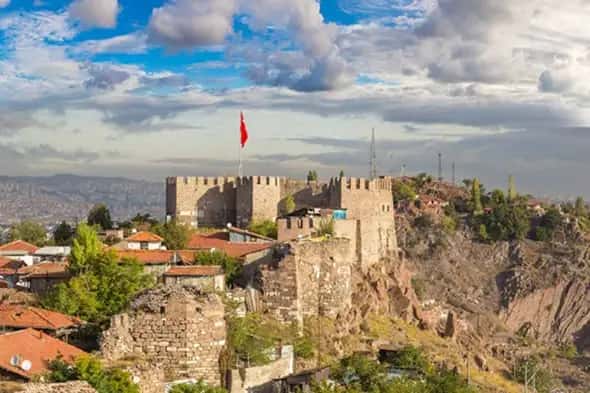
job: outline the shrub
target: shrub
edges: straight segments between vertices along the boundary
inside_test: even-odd
[[[226,283],[231,286],[242,272],[242,264],[236,259],[229,256],[223,252],[217,251],[203,251],[195,254],[195,263],[202,265],[210,265],[221,266],[225,274]]]
[[[553,382],[553,377],[549,371],[543,366],[538,358],[530,358],[526,359],[520,359],[518,360],[513,372],[513,378],[520,383],[525,383],[525,378],[529,377],[529,385],[540,393],[549,393],[551,387]],[[534,373],[535,379],[531,378]]]
[[[397,354],[390,359],[391,364],[400,369],[405,369],[418,371],[423,373],[427,372],[432,368],[428,360],[424,355],[422,350],[414,346],[408,345],[400,350]]]
[[[330,219],[322,219],[319,224],[319,228],[317,232],[318,236],[333,236],[334,234],[334,221],[331,217]]]
[[[419,300],[424,300],[424,299],[426,292],[426,284],[424,280],[414,277],[413,277],[411,281],[414,291]]]
[[[277,238],[277,225],[274,221],[268,220],[261,221],[254,221],[248,226],[248,230],[252,232],[260,234],[260,235],[275,239]]]
[[[96,389],[98,393],[139,393],[139,387],[133,382],[130,374],[118,368],[105,369],[102,364],[97,358],[90,356],[83,356],[78,359],[73,366],[66,363],[60,358],[55,359],[48,364],[49,373],[47,377],[52,382],[64,382],[74,380],[82,380],[87,382]]]
[[[202,381],[191,384],[178,384],[173,386],[169,392],[170,393],[227,393],[227,390],[220,387],[213,387],[209,386]]]
[[[434,224],[433,220],[431,216],[427,214],[424,214],[419,216],[414,219],[414,226],[419,229],[424,230],[432,228]]]

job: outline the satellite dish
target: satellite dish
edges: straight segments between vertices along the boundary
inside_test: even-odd
[[[19,367],[21,363],[21,359],[19,355],[13,355],[10,359],[10,365],[15,367]]]
[[[26,371],[30,371],[32,366],[32,365],[31,361],[27,360],[24,360],[21,364],[20,366],[22,370]]]
[[[230,222],[227,223],[227,228],[232,228],[232,223]]]

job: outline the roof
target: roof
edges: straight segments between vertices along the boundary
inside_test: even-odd
[[[82,324],[81,320],[77,318],[65,315],[60,313],[38,308],[28,306],[18,305],[0,304],[0,327],[21,328],[32,328],[46,330],[55,330],[77,326]]]
[[[239,258],[244,257],[250,254],[272,248],[274,243],[240,243],[230,242],[210,236],[205,236],[197,234],[193,234],[190,240],[189,240],[187,248],[194,250],[212,250],[214,249],[226,253],[229,257]]]
[[[223,274],[223,270],[221,266],[207,265],[195,265],[191,266],[180,266],[171,268],[163,274],[169,276],[214,276]]]
[[[48,247],[43,247],[34,252],[35,255],[58,256],[66,256],[70,255],[71,251],[71,247],[65,246],[46,246]]]
[[[240,234],[245,235],[267,241],[274,242],[276,239],[271,238],[260,234],[236,227],[231,226],[227,228],[227,232],[232,232]]]
[[[16,274],[17,270],[25,265],[23,261],[7,259],[7,258],[0,257],[0,275],[11,275]]]
[[[72,363],[76,358],[86,354],[85,352],[75,347],[35,329],[26,329],[0,335],[0,368],[9,372],[28,379],[36,375],[44,374],[49,371],[47,367],[49,361],[53,360],[59,356],[66,362]],[[15,356],[20,357],[21,361],[28,360],[31,364],[30,370],[26,371],[19,367],[11,365],[11,359]]]
[[[28,254],[32,254],[38,250],[36,246],[27,242],[21,240],[17,240],[0,246],[0,252],[6,253],[7,252],[24,252]]]
[[[127,238],[127,242],[146,242],[161,243],[164,239],[161,237],[151,232],[143,231],[141,231]]]
[[[118,250],[114,250],[116,254],[121,260],[126,259],[136,259],[140,263],[146,265],[150,265],[167,264],[172,263],[174,259],[175,251],[167,250]]]
[[[67,271],[67,263],[51,262],[43,262],[38,264],[37,264],[20,268],[17,272],[18,275],[26,276],[27,278],[44,277],[67,277],[70,275]]]

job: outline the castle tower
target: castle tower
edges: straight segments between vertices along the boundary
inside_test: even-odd
[[[279,204],[281,200],[281,183],[282,179],[278,177],[260,176],[240,177],[237,182],[236,217],[236,224],[241,227],[245,227],[253,221],[258,221],[269,220],[273,221],[279,216]]]

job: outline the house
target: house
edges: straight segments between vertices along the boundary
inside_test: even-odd
[[[4,332],[7,330],[17,330],[29,328],[37,329],[56,336],[61,336],[79,328],[83,323],[80,319],[52,311],[29,306],[8,304],[0,304],[0,332]]]
[[[224,240],[220,238],[219,234],[213,234],[208,236],[197,234],[193,234],[188,243],[187,247],[189,250],[202,251],[219,251],[224,253],[233,258],[242,260],[246,263],[249,263],[270,257],[272,257],[274,248],[274,243],[237,243]]]
[[[194,265],[192,266],[175,266],[166,271],[163,276],[165,285],[180,285],[196,287],[203,291],[225,291],[225,276],[221,266],[212,266]]]
[[[218,232],[216,235],[225,240],[235,243],[271,243],[276,240],[253,232],[228,225],[227,229],[223,232]]]
[[[0,335],[0,379],[23,380],[29,380],[37,376],[40,376],[48,372],[48,363],[53,360],[59,357],[65,362],[72,363],[79,357],[87,354],[78,348],[64,342],[40,331],[30,328]]]
[[[71,247],[65,246],[46,246],[48,247],[43,247],[34,252],[33,255],[39,259],[45,261],[64,262],[69,256],[71,252]]]
[[[18,280],[18,269],[26,266],[25,262],[18,260],[12,260],[4,257],[0,257],[0,279],[6,282],[7,288],[13,288],[16,284]]]
[[[145,231],[141,231],[129,237],[125,240],[127,244],[127,249],[132,250],[158,250],[162,249],[163,238],[153,233]]]
[[[39,294],[45,293],[54,286],[60,283],[68,280],[71,276],[67,269],[67,263],[55,262],[43,262],[35,265],[24,267],[18,270],[19,281],[17,283],[17,287],[25,288],[34,293]]]
[[[175,251],[169,250],[122,250],[118,249],[114,250],[117,256],[120,261],[127,260],[135,260],[144,266],[144,270],[147,272],[152,273],[159,277],[172,266],[176,265],[181,262],[180,258]]]
[[[29,266],[41,260],[33,255],[39,248],[34,245],[21,240],[17,240],[0,246],[0,256],[10,259],[15,260],[20,260],[24,262]]]

